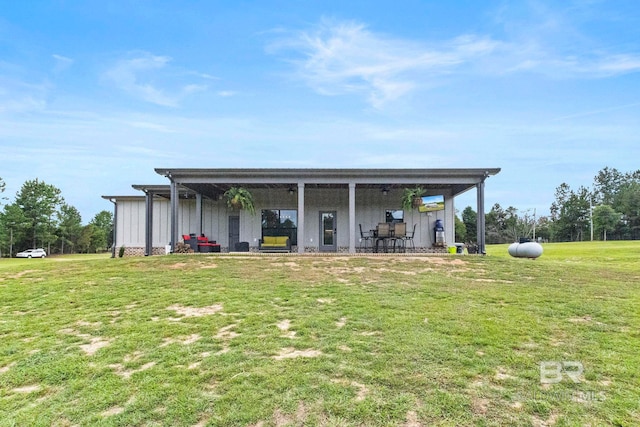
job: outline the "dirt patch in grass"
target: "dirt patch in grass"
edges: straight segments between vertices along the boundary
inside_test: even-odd
[[[220,329],[214,337],[215,338],[223,341],[223,348],[215,354],[219,355],[224,354],[230,351],[229,341],[241,335],[230,329],[237,327],[237,324],[230,324]]]
[[[77,327],[78,326],[87,327],[92,327],[96,328],[102,325],[102,322],[90,322],[82,320],[80,320],[76,322]]]
[[[283,320],[276,325],[281,331],[288,331],[290,327],[291,323],[289,319],[284,319],[286,320]]]
[[[105,411],[100,414],[103,417],[108,417],[117,415],[122,413],[126,410],[123,407],[115,406]]]
[[[543,420],[536,416],[532,416],[532,425],[535,427],[550,427],[555,425],[557,421],[558,417],[558,413],[552,412],[547,420]]]
[[[411,410],[407,412],[405,422],[402,427],[424,427],[422,426],[424,425],[419,422],[417,412]]]
[[[341,317],[336,323],[336,327],[339,329],[344,327],[346,325],[347,319],[346,317]]]
[[[143,365],[137,369],[127,370],[125,368],[122,364],[113,364],[108,366],[113,369],[116,374],[126,379],[132,378],[130,377],[136,373],[142,372],[151,368],[156,365],[156,362],[150,362]]]
[[[80,345],[80,347],[87,355],[91,356],[95,354],[99,349],[109,346],[112,342],[110,340],[106,340],[100,337],[92,337],[90,343],[86,344]]]
[[[293,339],[296,335],[296,331],[293,331],[289,330],[291,322],[287,318],[276,325],[281,331],[286,332],[285,334],[281,335],[281,337]]]
[[[582,317],[572,318],[566,319],[570,322],[575,323],[587,323],[592,321],[592,317],[588,315],[586,315]]]
[[[489,409],[489,405],[490,401],[488,399],[482,398],[474,398],[472,401],[472,410],[474,414],[479,415],[485,415],[488,413]]]
[[[175,304],[166,308],[167,310],[171,310],[184,317],[200,317],[209,315],[213,315],[223,310],[223,306],[220,304],[216,304],[211,306],[203,307],[188,307]]]
[[[88,334],[82,333],[72,328],[65,328],[58,331],[60,333],[74,336],[90,341],[87,343],[79,345],[80,349],[86,354],[90,356],[94,355],[100,349],[108,346],[111,344],[111,340],[106,339],[102,337],[95,337]],[[84,325],[94,325],[84,321],[80,321],[75,324]]]
[[[296,350],[292,347],[282,348],[278,355],[272,356],[274,359],[279,360],[303,357],[311,358],[321,356],[322,352],[318,350],[309,349],[303,350]]]
[[[495,374],[494,379],[495,379],[499,381],[515,379],[516,377],[513,376],[508,373],[506,369],[502,367],[498,367]]]
[[[7,277],[11,279],[19,279],[28,274],[35,273],[39,272],[39,270],[25,270],[12,275]]]
[[[192,344],[196,342],[202,338],[201,335],[197,334],[193,334],[183,339],[169,338],[165,338],[164,337],[163,342],[160,346],[161,347],[165,347],[171,344],[177,343],[183,345],[188,345]]]
[[[166,266],[170,269],[182,269],[188,265],[187,263],[176,263]]]
[[[229,325],[224,327],[220,329],[216,335],[214,336],[215,338],[227,341],[237,337],[241,335],[230,329],[237,327],[237,324],[231,324]]]
[[[355,381],[350,381],[346,379],[335,379],[331,382],[342,385],[346,387],[353,387],[357,389],[356,398],[355,396],[355,401],[359,402],[365,400],[365,399],[369,393],[369,389],[363,384],[359,383]]]
[[[41,386],[39,385],[28,385],[26,386],[18,387],[11,390],[14,393],[27,394],[37,392],[41,390]]]
[[[291,414],[291,415],[283,413],[279,408],[276,409],[272,417],[273,424],[277,427],[305,425],[305,422],[308,416],[306,407],[303,402],[300,402],[296,410],[295,414]],[[254,425],[254,427],[262,427],[265,425],[262,421]]]
[[[8,372],[12,367],[16,365],[16,362],[11,362],[11,363],[2,367],[0,367],[0,374],[2,374]]]

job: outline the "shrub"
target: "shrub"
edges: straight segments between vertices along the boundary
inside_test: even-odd
[[[118,256],[121,258],[124,256],[125,252],[125,247],[124,245],[120,247],[119,250]]]

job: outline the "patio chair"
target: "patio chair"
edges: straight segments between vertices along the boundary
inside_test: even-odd
[[[375,248],[375,252],[379,252],[379,244],[381,240],[383,244],[383,248],[384,252],[388,252],[388,241],[391,237],[391,227],[390,223],[379,223],[376,229],[377,229],[376,241]]]
[[[413,250],[415,253],[415,249],[414,238],[417,224],[414,223],[413,228],[411,232],[407,232],[403,240],[404,245],[405,243],[405,247],[406,249],[407,243],[410,243]]]
[[[405,242],[404,240],[406,236],[406,223],[402,222],[403,223],[395,223],[394,227],[394,231],[392,239],[393,239],[393,251],[396,252],[396,247],[398,244],[397,248],[398,252],[405,252]]]
[[[365,233],[362,229],[362,225],[360,224],[359,223],[360,239],[360,250],[364,249],[364,252],[366,252],[372,237],[370,232]]]

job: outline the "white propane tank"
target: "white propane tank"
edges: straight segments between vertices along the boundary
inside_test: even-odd
[[[543,252],[543,247],[539,243],[535,242],[529,242],[519,243],[518,242],[511,244],[508,248],[508,252],[511,256],[515,257],[528,258],[534,259],[540,257]]]

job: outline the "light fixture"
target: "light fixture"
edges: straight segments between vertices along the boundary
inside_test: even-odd
[[[385,185],[382,189],[382,192],[383,196],[389,195],[388,194],[388,189]]]
[[[291,185],[288,190],[289,194],[292,195],[296,192],[295,191],[293,187]]]

